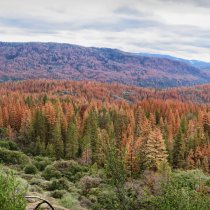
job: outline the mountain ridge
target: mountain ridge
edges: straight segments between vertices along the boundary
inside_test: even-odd
[[[197,65],[197,66],[177,58],[179,60],[161,56],[156,56],[142,55],[134,53],[126,52],[117,49],[105,48],[87,47],[71,44],[64,44],[49,42],[50,43],[34,42],[0,42],[0,81],[34,79],[58,79],[81,80],[86,80],[104,82],[116,82],[128,85],[161,88],[169,87],[188,86],[207,83],[210,83],[210,71]]]

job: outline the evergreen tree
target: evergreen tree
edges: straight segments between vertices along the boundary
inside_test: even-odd
[[[72,121],[73,122],[70,122],[67,132],[66,141],[66,146],[65,144],[66,150],[66,152],[65,157],[69,159],[72,158],[76,158],[76,156],[78,152],[79,144],[78,140],[78,136],[76,124]]]
[[[146,142],[145,146],[145,150],[144,152],[145,156],[144,167],[148,169],[158,170],[157,169],[159,164],[164,161],[165,162],[167,162],[167,156],[166,147],[161,133],[159,129],[160,128],[156,128],[152,131],[151,131]]]
[[[36,140],[39,135],[39,137],[41,142],[44,142],[45,140],[46,135],[45,118],[42,112],[38,109],[37,109],[35,113],[34,119],[33,119],[31,128],[30,133],[30,137],[32,142],[34,142],[34,140]]]
[[[98,133],[97,129],[98,127],[98,123],[97,114],[95,110],[92,110],[89,114],[87,121],[86,120],[85,131],[84,138],[86,147],[88,147],[90,145],[91,152],[91,156],[92,162],[93,163],[97,162],[98,146]]]
[[[174,168],[184,168],[186,164],[185,163],[185,143],[183,137],[182,129],[179,129],[174,142],[173,155],[173,164]]]
[[[38,155],[43,155],[44,153],[44,149],[45,151],[44,145],[41,141],[40,137],[38,136],[36,140],[35,149],[35,154]]]
[[[55,152],[54,151],[54,145],[50,143],[49,143],[46,148],[46,152],[45,152],[47,156],[52,157],[54,157]]]
[[[58,159],[59,159],[63,157],[63,144],[61,132],[61,127],[59,122],[56,122],[55,126],[52,133],[52,140],[54,148],[54,154],[57,160]]]
[[[204,156],[204,157],[202,161],[202,167],[204,171],[208,173],[209,171],[209,161],[207,156]]]
[[[188,154],[186,159],[186,163],[187,169],[193,169],[195,167],[194,154],[193,150],[191,149]]]
[[[125,185],[126,179],[126,173],[124,156],[121,151],[117,148],[115,143],[116,141],[106,138],[109,137],[105,135],[103,139],[106,141],[103,145],[103,149],[104,151],[106,164],[105,165],[107,175],[112,178],[111,179],[112,183],[116,190],[116,194],[119,202],[119,208],[120,210],[124,210],[129,209],[128,204],[129,206],[128,198],[126,195]]]
[[[141,111],[138,107],[137,110],[135,112],[135,138],[136,138],[140,137],[141,131],[140,125],[141,121]]]

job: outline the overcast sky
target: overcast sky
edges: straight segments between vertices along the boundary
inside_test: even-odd
[[[210,0],[0,0],[0,41],[33,41],[52,42],[71,43],[85,46],[106,47],[117,48],[122,50],[131,52],[150,53],[167,54],[183,58],[203,60],[210,62]]]

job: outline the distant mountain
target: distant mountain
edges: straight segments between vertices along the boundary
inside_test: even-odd
[[[181,58],[176,57],[168,55],[161,54],[157,54],[141,53],[137,53],[140,55],[152,57],[167,58],[173,60],[182,61],[187,63],[195,67],[200,68],[205,68],[210,70],[210,62],[206,62],[197,60],[188,60]]]
[[[189,61],[169,56],[161,56],[146,54],[127,53],[116,49],[103,48],[85,47],[69,44],[47,43],[10,43],[0,42],[0,81],[14,80],[35,79],[41,78],[50,79],[93,80],[91,81],[110,82],[116,82],[124,84],[160,88],[167,87],[186,86],[210,82],[210,72],[197,61]]]

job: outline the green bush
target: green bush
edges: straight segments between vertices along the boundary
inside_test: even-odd
[[[91,188],[95,188],[99,186],[102,180],[100,179],[102,178],[88,176],[84,176],[84,177],[80,179],[80,185],[82,189],[84,194],[87,194],[90,190]]]
[[[202,171],[196,170],[193,170],[189,171],[180,171],[173,173],[168,181],[162,184],[162,193],[159,195],[151,199],[151,209],[158,209],[163,210],[167,209],[188,210],[205,210],[209,209],[210,203],[210,198],[206,192],[207,191],[203,190],[199,191],[198,189],[205,189],[205,186],[203,187],[207,179],[206,175],[204,175]]]
[[[189,170],[187,171],[179,171],[172,173],[170,181],[170,185],[171,183],[175,188],[179,189],[184,188],[188,188],[192,190],[194,190],[200,185],[204,183],[208,180],[208,177],[200,170]]]
[[[91,209],[95,210],[99,209],[103,209],[116,210],[120,208],[118,199],[114,189],[112,187],[104,185],[100,188],[92,188],[89,193],[91,194],[90,199],[94,195],[97,200],[98,201],[94,202],[91,208]],[[130,208],[125,208],[128,209]]]
[[[37,169],[35,165],[31,164],[29,164],[25,166],[24,171],[26,174],[36,174],[37,173]]]
[[[17,144],[15,142],[6,140],[0,140],[0,147],[6,148],[6,149],[15,151],[19,150]]]
[[[56,169],[60,171],[68,180],[73,182],[78,180],[86,174],[87,174],[88,170],[88,167],[79,164],[75,161],[71,160],[70,161],[58,160],[60,161],[56,161],[53,165]]]
[[[25,191],[20,185],[20,184],[17,180],[12,173],[7,174],[1,171],[0,172],[0,209],[3,210],[25,210],[26,206],[26,201],[24,197]]]
[[[67,195],[67,191],[65,190],[56,190],[50,193],[52,194],[50,194],[53,198],[57,198],[61,199],[66,193]]]
[[[39,192],[37,193],[43,193],[43,189],[37,185],[33,185],[29,187],[29,191],[32,192],[37,192],[35,193]]]
[[[57,170],[54,166],[50,165],[48,165],[43,172],[42,175],[45,179],[50,180],[52,178],[61,178],[61,172]]]
[[[39,171],[43,171],[46,167],[52,163],[51,159],[47,157],[43,157],[40,156],[36,157],[34,163]]]
[[[44,180],[40,178],[32,178],[29,183],[30,183],[30,185],[34,186],[38,186],[42,188],[44,190],[49,190],[50,186],[51,186],[51,182],[49,181]]]
[[[79,203],[77,199],[78,198],[74,198],[76,197],[70,194],[66,194],[60,201],[60,204],[66,208],[75,209],[79,208]]]
[[[63,189],[68,191],[70,188],[72,184],[73,183],[69,182],[66,178],[59,178],[61,179],[56,179],[52,180],[51,184],[49,186],[48,190],[52,191],[55,190],[61,190]]]
[[[0,159],[3,163],[8,164],[13,164],[24,165],[29,162],[29,157],[22,153],[23,152],[15,151],[11,151],[7,149],[3,148],[0,148]]]
[[[201,193],[194,191],[196,190],[191,190],[187,188],[177,189],[169,185],[165,190],[164,194],[161,196],[154,197],[154,202],[153,206],[155,209],[166,210],[164,209],[191,210],[208,210],[210,205],[210,199],[208,195]]]

